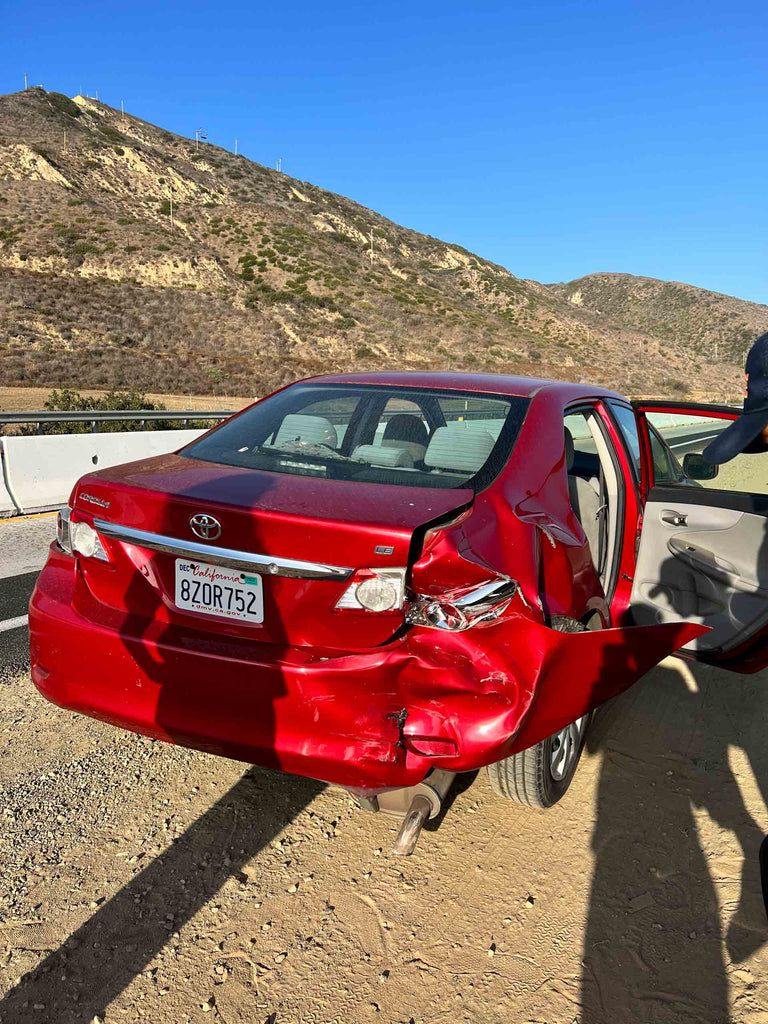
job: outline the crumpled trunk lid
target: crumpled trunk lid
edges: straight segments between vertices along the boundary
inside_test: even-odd
[[[264,642],[347,648],[373,647],[389,640],[405,619],[402,609],[380,613],[335,608],[357,569],[407,567],[413,534],[422,526],[470,503],[473,496],[470,490],[443,490],[330,480],[270,473],[167,455],[93,473],[79,481],[73,494],[73,507],[88,518],[178,541],[203,545],[206,553],[194,555],[196,563],[217,565],[216,548],[302,562],[349,570],[349,576],[339,575],[332,579],[291,577],[262,570],[263,622],[258,623],[180,609],[174,597],[178,554],[154,550],[144,543],[109,537],[105,540],[113,563],[81,559],[83,579],[91,596],[114,612],[160,620],[201,632],[225,633]],[[193,535],[189,519],[200,514],[215,517],[221,528],[220,535],[208,541]]]

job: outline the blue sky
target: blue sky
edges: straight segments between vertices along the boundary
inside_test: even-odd
[[[17,91],[27,70],[31,82],[72,95],[82,90],[150,121],[189,136],[202,125],[212,142],[238,151],[267,165],[282,157],[285,172],[350,197],[403,224],[466,247],[522,276],[544,281],[568,280],[595,271],[618,271],[684,281],[768,304],[768,65],[765,58],[768,6],[763,2],[539,2],[337,2],[166,2],[88,5],[0,0],[0,92]]]

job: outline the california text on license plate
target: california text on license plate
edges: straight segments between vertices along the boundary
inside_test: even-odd
[[[236,569],[178,558],[175,564],[175,604],[181,609],[244,621],[258,623],[263,621],[263,591],[261,578]]]

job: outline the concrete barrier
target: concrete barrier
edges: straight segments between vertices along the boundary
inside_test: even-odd
[[[4,453],[0,444],[0,518],[6,518],[15,515],[18,510],[8,490],[5,480],[5,474]]]
[[[204,432],[200,430],[168,430],[19,437],[0,437],[0,453],[4,473],[0,479],[0,516],[21,513],[30,513],[58,508],[66,504],[75,482],[85,473],[132,461],[175,451]]]

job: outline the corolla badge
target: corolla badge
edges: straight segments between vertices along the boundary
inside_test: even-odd
[[[110,508],[110,501],[95,496],[85,492],[81,492],[79,496],[83,501],[98,505],[104,508]]]
[[[195,535],[204,540],[214,540],[220,537],[222,530],[220,522],[214,517],[207,514],[199,513],[190,517],[189,522],[191,529]]]

